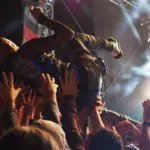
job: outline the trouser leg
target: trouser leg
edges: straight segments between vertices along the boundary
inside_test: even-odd
[[[82,64],[78,69],[80,76],[80,87],[79,94],[78,98],[77,103],[79,110],[79,111],[83,109],[81,108],[90,108],[96,101],[96,97],[100,94],[102,86],[102,75],[100,71],[91,60],[85,60]]]
[[[112,52],[113,48],[113,47],[112,43],[105,39],[104,39],[90,35],[83,33],[78,33],[78,31],[75,35],[75,38],[78,40],[82,41],[83,44],[90,50],[97,49],[101,49],[105,50],[109,52]]]

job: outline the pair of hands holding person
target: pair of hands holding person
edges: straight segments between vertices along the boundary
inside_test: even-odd
[[[29,90],[29,87],[25,88],[24,89],[24,85],[21,84],[16,86],[15,87],[13,73],[9,73],[8,77],[5,72],[2,72],[2,77],[3,83],[0,83],[0,98],[1,106],[7,108],[5,107],[17,108],[15,107],[20,108],[22,104],[25,105],[29,104],[32,105],[34,104],[36,98],[36,94],[32,90]],[[48,74],[42,74],[41,76],[42,82],[42,86],[39,90],[42,96],[44,101],[52,101],[56,102],[56,95],[58,86],[55,82],[55,79],[53,78]],[[65,77],[64,81],[60,78],[61,85],[61,89],[63,93],[63,95],[67,95],[76,96],[77,92],[77,86],[78,82],[76,80],[76,72],[73,70],[70,71],[70,73],[67,69],[65,73]],[[19,99],[20,104],[17,103],[17,106],[16,103],[17,99],[19,94],[24,91],[23,95],[22,93]]]

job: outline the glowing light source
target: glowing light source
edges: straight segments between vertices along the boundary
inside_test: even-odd
[[[132,32],[138,41],[141,43],[141,39],[139,34],[134,24],[134,19],[136,19],[137,18],[139,14],[137,13],[135,12],[137,11],[132,12],[132,15],[129,14],[125,7],[123,3],[120,2],[120,7],[124,16],[126,20],[126,21],[131,29]]]

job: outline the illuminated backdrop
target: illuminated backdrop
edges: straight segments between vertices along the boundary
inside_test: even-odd
[[[99,1],[93,1],[93,9],[95,24],[95,32],[97,36],[103,37],[107,37],[112,36],[118,39],[121,43],[122,47],[124,51],[124,56],[121,60],[117,61],[113,59],[106,53],[99,52],[99,55],[103,56],[106,62],[108,69],[108,73],[105,79],[105,90],[106,92],[103,99],[107,102],[106,106],[110,109],[112,109],[118,112],[129,115],[135,119],[142,120],[142,103],[145,99],[150,98],[150,46],[148,42],[148,34],[147,26],[142,26],[141,21],[138,17],[143,13],[148,14],[150,9],[146,7],[150,5],[145,5],[144,0],[142,2],[144,3],[139,3],[138,7],[128,12],[123,5],[119,7],[115,5],[108,0],[103,0]]]

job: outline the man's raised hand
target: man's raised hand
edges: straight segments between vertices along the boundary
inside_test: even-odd
[[[77,87],[78,82],[76,80],[76,72],[73,70],[70,71],[70,73],[67,69],[65,72],[65,75],[64,82],[60,77],[61,87],[64,97],[66,95],[74,96],[75,97],[76,96],[78,92]]]
[[[147,122],[150,122],[150,99],[148,99],[144,101],[142,105],[143,105],[144,112],[143,113],[143,120]]]
[[[44,99],[44,100],[49,101],[49,100],[56,101],[56,95],[58,86],[55,82],[55,79],[54,78],[50,78],[52,77],[48,74],[42,74],[41,76],[43,83],[42,81],[42,86],[39,90],[39,91],[42,95]]]

